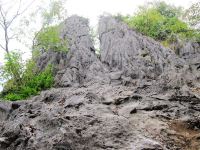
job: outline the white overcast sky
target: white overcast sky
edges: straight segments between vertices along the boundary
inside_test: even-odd
[[[98,20],[98,16],[105,12],[112,14],[116,14],[119,13],[125,15],[129,14],[133,14],[137,9],[137,7],[148,2],[150,2],[153,0],[69,0],[66,2],[66,6],[68,13],[68,15],[76,14],[89,18],[92,25],[96,25]],[[163,0],[170,4],[172,4],[176,6],[181,6],[186,8],[190,6],[193,3],[198,1],[200,0]]]

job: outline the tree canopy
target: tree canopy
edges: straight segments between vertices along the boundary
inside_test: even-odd
[[[197,28],[200,29],[200,2],[199,2],[192,4],[185,12],[184,17],[188,23],[192,26]]]
[[[183,14],[184,10],[180,7],[176,7],[172,5],[169,5],[162,1],[157,1],[159,2],[150,3],[147,5],[142,7],[141,6],[139,10],[135,15],[131,16],[124,17],[124,20],[130,27],[135,29],[147,36],[149,36],[159,41],[169,41],[173,40],[174,36],[175,36],[180,39],[184,39],[187,40],[189,39],[195,41],[200,41],[199,35],[200,35],[196,29],[190,27],[186,21],[183,21],[181,14]],[[191,9],[196,12],[195,9]]]

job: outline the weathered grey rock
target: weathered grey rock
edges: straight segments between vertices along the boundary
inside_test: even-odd
[[[186,61],[176,56],[174,52],[161,46],[160,44],[130,29],[122,22],[111,17],[105,17],[101,18],[99,27],[100,43],[101,46],[100,59],[96,56],[91,38],[87,19],[76,16],[71,16],[63,25],[62,38],[69,41],[69,51],[66,55],[50,51],[42,55],[38,64],[42,70],[47,64],[52,63],[56,65],[55,76],[55,82],[58,87],[42,92],[39,95],[22,102],[0,102],[0,111],[3,115],[0,114],[0,149],[5,150],[111,150],[167,150],[188,149],[186,150],[200,149],[200,128],[199,124],[200,120],[200,89],[194,70],[189,68],[189,56]]]
[[[121,21],[114,18],[110,16],[106,17],[101,17],[99,25],[99,33],[101,49],[100,53],[101,55],[101,61],[109,67],[113,71],[118,71],[118,70],[122,71],[124,76],[129,77],[132,79],[148,79],[152,80],[155,79],[164,72],[173,71],[174,73],[176,68],[183,68],[186,63],[182,59],[178,58],[172,50],[165,48],[160,44],[149,38],[143,36],[135,31],[129,29],[127,25]]]
[[[190,67],[190,71],[191,69],[194,75],[195,73],[195,77],[199,82],[200,78],[200,43],[189,42],[185,42],[187,43],[184,43],[182,47],[181,47],[179,52],[179,56],[185,60],[189,65]]]
[[[69,46],[69,51],[67,55],[66,61],[66,65],[64,69],[60,71],[56,77],[56,81],[57,85],[67,87],[65,86],[70,86],[74,84],[76,85],[80,85],[87,81],[87,82],[94,78],[100,75],[103,79],[103,73],[105,69],[103,68],[101,63],[95,54],[95,49],[93,45],[92,39],[89,33],[90,33],[89,25],[88,24],[88,20],[84,18],[76,16],[73,16],[69,18],[64,22],[62,34],[62,38],[68,42]]]
[[[47,66],[51,65],[54,69],[54,73],[57,73],[57,71],[63,69],[66,64],[66,60],[67,56],[66,52],[58,52],[51,50],[49,50],[40,54],[42,55],[38,58],[37,57],[36,63],[37,61],[37,67],[39,70],[40,71],[44,70]]]
[[[11,110],[11,104],[9,103],[5,103],[7,102],[0,101],[0,120],[5,120],[8,116]]]

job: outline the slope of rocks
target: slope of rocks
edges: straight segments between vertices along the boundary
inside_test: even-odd
[[[87,19],[76,16],[72,16],[65,21],[61,36],[69,42],[69,52],[66,54],[62,54],[50,52],[43,54],[39,60],[38,65],[42,70],[48,62],[56,65],[55,78],[55,88],[43,92],[39,95],[27,100],[19,102],[0,102],[0,149],[5,150],[103,150],[200,150],[200,90],[198,74],[198,68],[195,68],[190,62],[190,58],[194,58],[198,51],[198,45],[194,48],[193,53],[186,53],[186,49],[182,49],[185,59],[176,55],[172,50],[165,48],[153,40],[140,34],[133,30],[129,29],[127,25],[120,21],[109,16],[100,18],[99,25],[100,56],[96,55],[89,28]],[[196,58],[195,64],[200,63]]]

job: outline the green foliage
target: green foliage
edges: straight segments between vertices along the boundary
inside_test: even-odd
[[[66,0],[51,0],[49,1],[49,5],[46,9],[45,7],[41,13],[41,15],[43,23],[43,27],[46,27],[56,23],[57,25],[60,21],[61,22],[65,19],[66,13],[66,11],[64,7],[65,1]]]
[[[34,49],[38,50],[42,50],[46,51],[50,50],[57,51],[65,51],[65,53],[68,49],[67,48],[67,43],[66,41],[61,39],[59,33],[60,35],[60,26],[51,26],[49,27],[43,28],[42,30],[37,33],[36,38],[36,46],[35,44]]]
[[[188,8],[185,12],[184,17],[183,15],[184,19],[186,19],[191,26],[196,26],[200,24],[200,12],[199,14],[200,10],[200,2],[198,2],[193,4],[189,7],[191,8]]]
[[[20,78],[21,83],[20,81],[17,85],[16,77],[15,79],[10,72],[6,72],[8,71],[3,69],[6,67],[4,67],[1,69],[3,73],[9,75],[10,77],[4,85],[3,91],[1,94],[4,99],[14,101],[18,100],[25,99],[33,95],[36,95],[42,90],[50,88],[53,84],[54,79],[53,76],[52,71],[52,67],[50,66],[46,67],[46,68],[44,71],[40,72],[37,71],[36,65],[33,60],[29,60],[26,64],[24,71],[21,73]],[[10,63],[8,59],[5,64],[5,66]],[[18,55],[20,54],[15,53]]]
[[[169,18],[177,17],[181,16],[181,15],[183,12],[183,8],[181,7],[174,7],[176,6],[166,4],[164,1],[157,1],[152,3],[151,4],[153,9],[156,9],[161,15],[166,17]]]
[[[38,14],[41,16],[42,26],[39,32],[36,33],[34,37],[32,49],[32,58],[25,63],[22,60],[21,54],[16,52],[12,52],[5,57],[5,62],[4,66],[0,68],[0,81],[7,81],[3,85],[3,90],[0,95],[2,97],[7,100],[11,100],[12,101],[24,99],[37,94],[42,90],[48,89],[48,88],[52,87],[54,79],[53,76],[53,69],[52,71],[53,66],[48,66],[42,71],[37,70],[37,67],[34,60],[35,60],[40,56],[42,52],[50,50],[53,51],[58,51],[67,52],[68,50],[67,44],[66,40],[62,40],[60,37],[60,23],[64,20],[66,16],[66,12],[64,6],[65,0],[50,0],[45,2],[44,7],[40,7],[35,11],[38,13],[33,13],[34,15]],[[34,16],[29,20],[23,19],[21,24],[25,24],[25,27],[30,27],[31,20],[34,21]],[[31,31],[26,33],[31,35],[35,30],[30,29]],[[22,27],[20,27],[20,33],[25,29]]]
[[[14,101],[21,100],[22,99],[21,95],[12,93],[7,94],[4,98],[6,100]]]
[[[16,83],[20,83],[21,75],[23,71],[24,66],[23,65],[21,54],[15,51],[14,51],[10,52],[11,53],[5,55],[5,62],[6,62],[2,68],[0,70],[1,78],[8,80],[12,78],[13,79],[15,79]]]
[[[183,31],[187,31],[189,29],[187,24],[184,22],[175,17],[171,18],[166,18],[164,28],[165,26],[166,30],[170,33],[174,33],[177,34],[182,32]]]
[[[65,1],[66,0],[49,0],[48,4],[48,7],[41,8],[39,11],[42,19],[42,27],[39,32],[36,33],[34,39],[33,49],[34,55],[36,55],[40,54],[41,51],[46,51],[50,50],[55,51],[62,51],[66,52],[68,49],[67,50],[67,45],[68,45],[66,40],[61,39],[60,34],[61,22],[63,22],[66,16],[66,11],[64,7]]]
[[[182,11],[183,11],[182,8],[177,8],[174,6],[168,5],[164,2],[157,2],[150,4],[146,7],[142,7],[136,15],[124,17],[124,21],[132,28],[134,28],[145,35],[149,36],[159,41],[164,41],[165,45],[169,45],[166,42],[176,40],[174,37],[175,34],[177,38],[186,40],[192,38],[194,41],[199,40],[199,35],[196,30],[192,30],[186,23],[179,19],[179,17]]]
[[[163,27],[165,20],[165,19],[157,10],[153,9],[148,9],[147,11],[145,10],[140,12],[135,16],[125,18],[125,22],[127,22],[127,23],[130,27],[135,28],[140,32],[146,35],[154,38],[155,39],[161,39],[165,38],[163,32]]]

